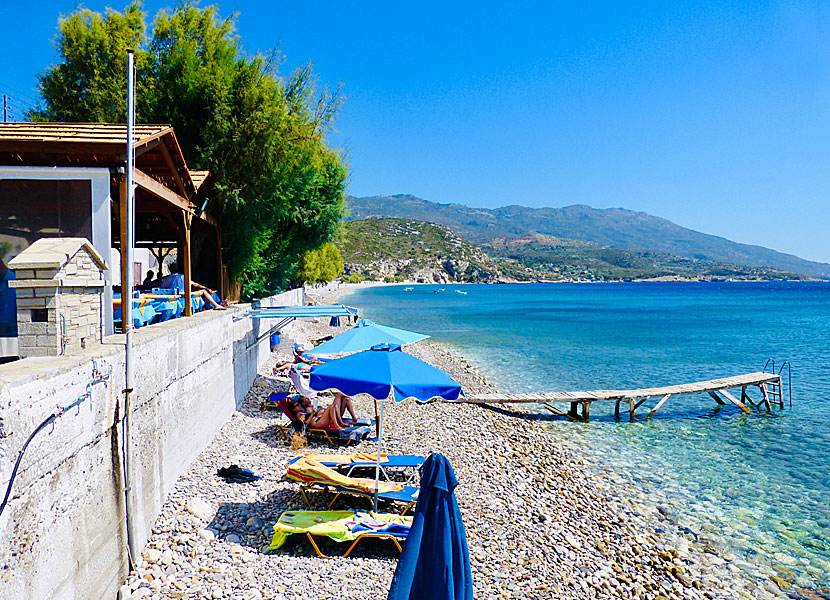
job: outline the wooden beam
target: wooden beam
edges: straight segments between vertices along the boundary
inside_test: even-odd
[[[761,383],[759,387],[760,387],[763,397],[763,401],[765,405],[767,412],[771,412],[771,406],[769,398],[768,389],[767,391],[766,383]]]
[[[630,422],[633,422],[635,420],[636,400],[637,399],[630,399],[629,402],[629,414]]]
[[[722,388],[719,392],[732,403],[746,413],[752,413],[752,410],[739,400],[732,395],[728,390]]]
[[[172,190],[168,188],[139,169],[135,169],[134,181],[138,187],[184,211],[192,212],[192,208],[189,201]]]
[[[165,144],[162,143],[160,146],[164,159],[173,175],[180,193],[184,197],[188,199],[189,195],[174,163],[171,155]]]
[[[185,316],[192,316],[191,279],[191,265],[190,242],[190,232],[192,216],[188,211],[182,211],[183,227],[183,266],[185,301]]]
[[[620,400],[616,400],[615,405],[615,418],[618,419],[620,418],[620,406],[621,402]]]
[[[573,421],[578,421],[578,419],[565,412],[561,411],[553,406],[547,403],[542,403],[542,407],[543,406],[554,414],[565,417]]]
[[[672,394],[666,394],[649,413],[648,413],[646,418],[649,419],[658,411],[671,395]]]
[[[721,406],[725,406],[726,404],[718,394],[714,391],[708,391],[709,395]]]

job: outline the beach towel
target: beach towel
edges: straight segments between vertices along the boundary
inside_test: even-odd
[[[278,550],[290,535],[296,533],[308,533],[312,535],[324,535],[338,542],[353,541],[363,533],[387,534],[405,538],[412,523],[412,517],[388,514],[374,514],[357,511],[305,511],[299,510],[284,512],[274,526],[274,533],[268,551]]]
[[[291,463],[287,467],[287,476],[291,479],[305,483],[323,485],[330,485],[347,490],[351,490],[365,494],[375,494],[376,482],[372,479],[348,477],[331,468],[325,466],[318,462],[305,458]],[[379,493],[397,492],[404,489],[404,483],[382,481],[377,484]]]
[[[325,454],[303,453],[304,458],[318,462],[333,463],[339,464],[362,463],[372,463],[377,462],[377,455],[369,453],[357,453],[345,455],[341,454]],[[387,454],[381,453],[380,464],[389,462],[389,458]]]

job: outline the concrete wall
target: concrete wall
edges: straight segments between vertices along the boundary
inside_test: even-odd
[[[74,357],[30,358],[0,366],[0,495],[4,494],[16,457],[30,433],[48,416],[85,393],[96,369],[112,372],[106,385],[92,385],[90,398],[38,434],[25,453],[8,504],[0,518],[0,599],[114,598],[127,570],[121,462],[124,372],[123,336],[110,336]],[[227,311],[208,311],[135,331],[135,392],[133,396],[131,448],[137,546],[142,547],[171,487],[232,414],[268,353],[268,322],[248,319],[249,307],[235,307]],[[264,305],[302,304],[301,290],[269,299]]]

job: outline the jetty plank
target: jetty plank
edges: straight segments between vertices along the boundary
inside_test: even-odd
[[[758,386],[761,390],[766,402],[770,402],[765,383],[780,384],[780,376],[772,373],[756,372],[704,381],[656,387],[626,390],[606,390],[551,392],[512,394],[497,393],[475,394],[460,398],[458,402],[491,404],[506,403],[531,403],[548,404],[557,402],[582,403],[586,409],[592,401],[616,401],[615,414],[619,415],[619,402],[628,402],[630,415],[646,400],[657,397],[663,398],[648,416],[653,414],[665,401],[670,396],[697,393],[708,393],[720,403],[725,404],[719,395],[722,394],[733,404],[746,411],[752,411],[745,404],[730,394],[723,392],[729,388],[742,388],[742,398],[746,397],[746,386]]]

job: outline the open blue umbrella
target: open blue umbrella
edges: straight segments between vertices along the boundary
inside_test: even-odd
[[[432,453],[420,469],[421,473],[420,493],[411,528],[404,548],[395,571],[387,600],[407,600],[427,598],[431,600],[473,600],[472,574],[465,530],[454,492],[458,482],[450,463],[444,455]]]
[[[381,401],[390,397],[399,402],[407,398],[413,398],[423,402],[438,397],[455,401],[463,392],[462,387],[444,372],[402,351],[400,345],[378,344],[368,350],[311,367],[309,384],[311,388],[318,391],[335,389],[347,395],[366,393]],[[378,456],[376,474],[375,510],[377,510],[377,490],[379,478],[379,468],[383,434],[383,402],[381,402],[378,426],[379,433]]]
[[[310,374],[310,388],[320,391],[334,389],[348,395],[366,393],[379,400],[385,400],[391,396],[398,402],[410,397],[423,402],[438,396],[448,400],[456,400],[462,392],[462,387],[444,372],[402,351],[400,345],[378,344],[367,350],[312,367]]]
[[[369,349],[378,344],[384,344],[403,345],[423,340],[430,336],[401,329],[380,325],[370,320],[362,319],[352,328],[324,343],[315,347],[306,353],[315,355],[324,354],[337,354],[357,352]]]

